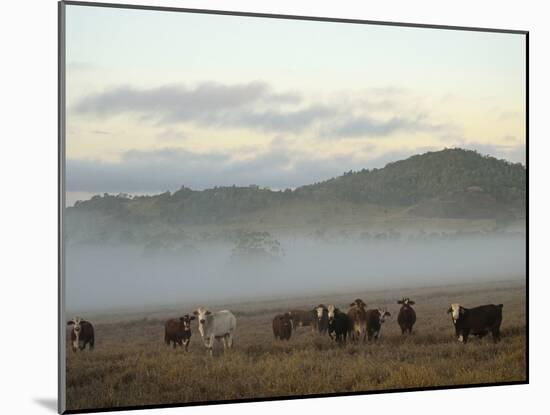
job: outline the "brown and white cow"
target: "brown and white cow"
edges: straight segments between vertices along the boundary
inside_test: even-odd
[[[397,320],[400,327],[403,335],[406,333],[412,334],[412,328],[416,321],[416,313],[412,306],[416,303],[407,297],[404,297],[396,303],[401,304],[401,306]]]
[[[283,314],[279,314],[274,317],[272,324],[273,332],[275,339],[285,340],[289,340],[291,336],[292,332],[292,321],[289,313],[285,313]]]
[[[495,304],[484,305],[472,308],[466,308],[457,303],[453,303],[447,311],[451,316],[453,324],[455,328],[455,334],[459,342],[467,343],[468,337],[470,334],[482,337],[491,332],[494,343],[500,342],[500,327],[502,320],[502,312],[503,304],[493,305]]]
[[[366,311],[367,331],[368,340],[370,341],[374,338],[375,341],[379,338],[381,327],[387,317],[389,317],[392,315],[386,309],[379,308],[377,309],[370,309]]]
[[[361,299],[357,299],[351,303],[347,313],[350,319],[351,323],[351,330],[350,335],[352,340],[357,341],[363,339],[363,341],[366,341],[366,308],[367,304]]]
[[[184,347],[187,352],[190,341],[191,335],[191,321],[195,319],[195,316],[190,316],[187,314],[177,319],[172,319],[168,320],[165,324],[165,336],[164,340],[167,345],[173,344],[173,348],[176,348],[176,344],[177,345]]]
[[[89,347],[89,351],[93,350],[95,341],[94,330],[93,325],[89,322],[78,317],[76,317],[67,322],[67,326],[72,326],[71,334],[70,332],[71,346],[74,353],[78,350],[84,350],[87,344]]]
[[[321,335],[327,333],[329,324],[328,311],[327,307],[323,304],[319,304],[315,309],[315,315],[316,321],[315,326],[317,330]]]

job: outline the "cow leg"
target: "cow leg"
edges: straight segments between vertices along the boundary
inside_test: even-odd
[[[462,340],[464,344],[466,344],[468,340],[469,332],[469,330],[467,329],[463,329],[462,334],[463,340]]]
[[[227,337],[228,346],[229,348],[233,348],[233,338],[232,333],[228,333],[228,339]],[[291,337],[289,336],[288,335],[287,340]]]
[[[499,328],[496,328],[492,330],[492,335],[494,343],[498,343],[501,339],[500,338],[500,332]]]

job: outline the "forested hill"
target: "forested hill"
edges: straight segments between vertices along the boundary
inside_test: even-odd
[[[512,218],[525,217],[526,168],[519,163],[515,164],[488,156],[484,156],[474,151],[459,149],[446,149],[438,152],[430,152],[387,164],[384,168],[345,173],[341,176],[317,183],[283,191],[275,191],[254,186],[242,187],[219,187],[198,191],[183,187],[174,193],[166,192],[155,196],[98,195],[87,201],[77,202],[74,207],[68,208],[69,216],[78,216],[90,212],[106,217],[132,223],[146,223],[154,219],[169,223],[187,223],[192,224],[219,223],[259,211],[288,205],[313,202],[365,204],[406,208],[410,214],[429,217],[483,218],[503,214]]]
[[[388,206],[410,206],[426,199],[458,192],[477,192],[492,196],[498,202],[504,203],[524,201],[526,192],[526,168],[518,163],[512,163],[489,156],[483,156],[474,151],[459,149],[446,149],[441,151],[427,153],[413,156],[407,159],[390,163],[383,168],[346,173],[342,176],[297,189],[298,194],[305,195],[326,196],[358,202],[367,202]]]

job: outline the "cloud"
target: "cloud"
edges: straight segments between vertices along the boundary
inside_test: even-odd
[[[109,162],[89,160],[69,159],[66,166],[67,190],[71,192],[113,193],[124,192],[158,192],[168,190],[176,190],[183,185],[196,189],[235,185],[243,186],[254,184],[279,189],[298,186],[328,179],[351,169],[359,169],[365,167],[365,161],[353,154],[324,157],[316,157],[296,151],[282,138],[275,138],[266,151],[252,153],[250,157],[237,159],[230,152],[201,153],[172,148],[167,148],[151,151],[140,151],[134,150],[126,152],[119,162]]]
[[[352,117],[335,127],[330,129],[323,134],[326,136],[339,138],[346,137],[371,137],[373,136],[384,137],[400,131],[404,131],[409,133],[426,132],[436,132],[451,128],[448,126],[428,123],[422,115],[412,119],[400,117],[393,117],[387,120],[379,120],[366,116]]]
[[[194,123],[205,128],[242,128],[263,132],[300,133],[309,128],[316,127],[315,132],[325,138],[383,137],[402,131],[410,133],[438,131],[449,127],[445,125],[437,125],[429,122],[426,115],[412,112],[410,117],[394,115],[398,110],[397,100],[404,100],[409,92],[395,87],[373,88],[351,96],[347,94],[332,97],[328,102],[322,101],[307,102],[303,96],[296,92],[274,92],[266,82],[254,82],[242,84],[228,85],[212,82],[205,82],[193,88],[177,85],[167,85],[143,90],[130,86],[122,86],[84,97],[72,108],[77,114],[110,117],[122,114],[133,114],[140,122],[149,122],[168,131],[175,124]],[[384,113],[385,117],[381,118],[379,113]]]
[[[300,96],[294,93],[274,93],[270,91],[268,85],[262,82],[253,82],[244,84],[228,85],[212,82],[205,82],[192,89],[181,85],[167,85],[155,88],[145,89],[140,89],[130,86],[120,86],[110,90],[86,96],[75,105],[74,109],[77,113],[86,114],[92,114],[106,117],[128,112],[147,115],[154,114],[160,117],[162,123],[167,123],[191,120],[207,120],[214,115],[223,115],[223,111],[231,111],[251,105],[267,102],[272,104],[295,103],[300,101]]]

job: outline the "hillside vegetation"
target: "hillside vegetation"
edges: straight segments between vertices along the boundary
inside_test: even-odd
[[[234,186],[195,190],[183,186],[177,191],[148,196],[108,195],[96,195],[89,200],[76,202],[74,207],[67,208],[69,231],[92,229],[96,232],[103,227],[103,232],[107,233],[118,226],[137,227],[158,226],[156,227],[225,225],[234,223],[249,224],[256,222],[264,224],[277,223],[284,226],[313,225],[324,223],[327,218],[350,224],[383,215],[385,220],[399,220],[404,216],[415,218],[472,219],[489,219],[508,223],[525,218],[526,182],[526,166],[482,155],[474,151],[459,149],[446,149],[438,152],[430,152],[387,164],[384,168],[348,172],[325,181],[296,188],[277,191],[253,185],[245,187]]]

